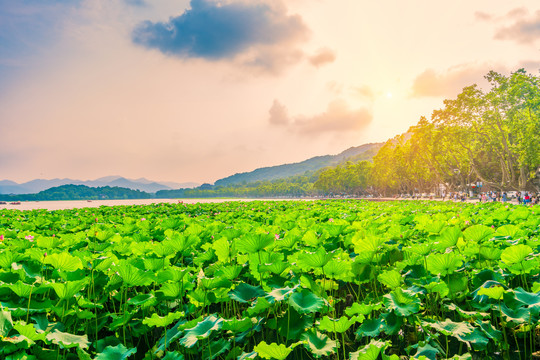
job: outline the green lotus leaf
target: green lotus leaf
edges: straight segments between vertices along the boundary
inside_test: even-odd
[[[413,358],[416,359],[421,359],[419,358],[423,357],[426,359],[432,360],[436,360],[437,359],[437,355],[440,351],[436,348],[432,346],[428,343],[427,343],[422,346],[418,346],[415,354]]]
[[[17,296],[22,297],[28,298],[32,293],[34,288],[34,286],[29,284],[23,283],[23,282],[19,280],[14,284],[7,285],[7,287],[13,291]]]
[[[503,340],[503,336],[502,332],[498,330],[494,327],[493,326],[490,321],[483,321],[476,319],[478,320],[475,320],[476,325],[478,325],[480,330],[489,338],[493,340],[496,344]]]
[[[36,329],[34,324],[26,324],[23,322],[18,322],[14,324],[13,328],[21,335],[34,342],[40,340],[44,342],[46,342],[46,335],[43,331],[39,331]]]
[[[519,275],[526,274],[528,274],[538,269],[540,259],[536,257],[532,258],[529,258],[522,262],[513,264],[509,266],[507,266],[507,268],[511,273]]]
[[[360,235],[354,237],[352,241],[354,245],[355,253],[360,254],[365,253],[372,254],[377,252],[381,246],[388,240],[381,236],[377,235],[370,234],[366,234],[365,236]]]
[[[172,312],[174,313],[170,313],[163,317],[159,316],[155,313],[150,317],[146,317],[146,318],[142,320],[142,323],[151,327],[166,327],[175,321],[185,316],[184,312]]]
[[[203,277],[198,279],[198,284],[199,288],[200,288],[207,291],[210,290],[214,290],[220,288],[228,288],[232,285],[231,281],[223,277],[215,277],[211,278],[205,277]]]
[[[349,272],[351,269],[351,265],[350,261],[344,260],[339,260],[333,259],[326,263],[323,267],[323,271],[324,275],[330,278],[334,279],[338,279]]]
[[[357,322],[357,318],[355,317],[350,318],[343,316],[338,319],[334,319],[327,316],[324,316],[320,321],[318,327],[321,331],[333,332],[342,333],[348,330],[350,326]]]
[[[444,282],[432,282],[428,284],[423,286],[428,292],[429,293],[435,293],[439,294],[440,297],[443,298],[448,295],[449,291],[448,285]]]
[[[248,303],[253,301],[253,299],[263,296],[265,293],[260,286],[253,286],[246,283],[241,283],[233,290],[228,293],[230,298],[239,302],[244,303]]]
[[[4,252],[0,252],[0,267],[6,269],[10,269],[13,263],[16,262],[21,261],[19,260],[24,259],[24,255],[13,251],[2,251]]]
[[[3,337],[7,337],[10,331],[13,327],[13,323],[11,313],[2,309],[0,311],[0,336]]]
[[[184,358],[183,354],[177,351],[168,351],[164,357],[160,360],[184,360]]]
[[[536,306],[540,305],[540,294],[536,293],[531,293],[524,290],[523,288],[519,287],[513,291],[517,300],[523,304],[529,306]]]
[[[484,259],[491,260],[499,260],[502,253],[501,249],[490,246],[482,246],[479,251],[479,255]]]
[[[427,270],[434,275],[438,275],[442,277],[455,272],[458,268],[462,266],[463,262],[463,258],[459,255],[454,253],[445,253],[441,254],[430,254],[427,258]]]
[[[311,313],[319,311],[323,307],[324,303],[323,299],[310,292],[306,290],[307,291],[297,292],[293,294],[289,297],[289,303],[294,309],[300,313]]]
[[[149,272],[145,272],[130,264],[126,262],[122,262],[117,268],[119,275],[127,286],[130,287],[142,286],[146,286],[150,285],[153,281],[152,277]]]
[[[69,299],[73,298],[76,294],[86,286],[89,281],[89,278],[85,278],[78,281],[68,281],[61,283],[52,283],[51,286],[54,290],[60,299]]]
[[[231,348],[231,343],[227,340],[222,338],[217,340],[210,343],[210,345],[203,348],[202,357],[204,359],[212,360],[225,353]]]
[[[393,335],[398,334],[403,324],[403,318],[399,316],[398,316],[393,312],[387,312],[381,315],[383,322],[381,330],[385,332],[388,335]]]
[[[262,272],[270,272],[274,274],[278,275],[282,273],[289,268],[289,264],[285,262],[281,261],[277,262],[276,262],[269,264],[260,264],[259,267],[259,271]]]
[[[216,269],[215,275],[219,277],[223,277],[229,280],[236,280],[242,271],[243,267],[240,265],[228,265],[226,266],[221,266],[217,271]]]
[[[424,326],[427,326],[438,331],[447,336],[463,336],[472,333],[474,329],[468,322],[455,322],[447,318],[445,321],[440,322],[422,322]]]
[[[248,233],[241,237],[240,239],[236,240],[236,248],[239,252],[251,254],[259,251],[264,249],[274,243],[275,239],[274,235],[265,233],[261,234],[256,234]]]
[[[321,247],[315,252],[304,252],[299,254],[298,259],[298,266],[309,269],[314,268],[322,268],[332,259],[333,255],[332,253],[327,253],[323,247]]]
[[[267,359],[284,360],[291,353],[293,349],[283,344],[279,344],[274,343],[268,344],[264,341],[262,341],[254,347],[254,351],[257,352],[258,356],[262,358]]]
[[[373,311],[381,310],[382,306],[380,303],[374,304],[357,303],[353,303],[349,308],[345,309],[345,313],[349,316],[359,315],[358,314],[367,316],[368,315]]]
[[[431,221],[424,224],[424,230],[431,234],[439,234],[447,224],[445,221],[437,220],[433,221]]]
[[[369,344],[363,347],[357,351],[350,353],[350,360],[377,360],[380,353],[385,351],[384,350],[391,344],[387,341],[385,342],[372,339]]]
[[[184,319],[180,319],[172,328],[166,331],[164,336],[162,336],[158,342],[156,352],[165,350],[182,335],[185,327],[191,327],[195,325],[190,325],[191,321],[187,323]],[[200,319],[200,318],[192,320],[196,324]]]
[[[400,287],[403,280],[402,276],[398,271],[394,270],[389,270],[381,273],[377,278],[379,282],[388,287],[391,289],[394,289]]]
[[[495,286],[491,287],[484,287],[480,288],[477,294],[481,296],[481,295],[485,295],[492,299],[497,300],[498,300],[502,299],[505,292],[504,288],[501,286]]]
[[[475,350],[485,350],[489,342],[489,338],[485,336],[483,332],[477,328],[475,328],[472,332],[465,335],[454,336],[459,340],[468,344],[471,344]]]
[[[44,259],[43,264],[49,264],[55,268],[61,271],[72,272],[79,269],[83,269],[83,266],[80,258],[73,256],[65,252],[61,252],[63,253],[58,253],[49,255]]]
[[[231,245],[225,236],[213,242],[212,247],[215,251],[215,253],[218,258],[218,263],[227,263],[231,260],[233,255],[233,250]]]
[[[255,359],[256,359],[258,355],[256,351],[251,351],[253,352],[245,353],[245,352],[238,356],[237,360]]]
[[[81,336],[68,333],[61,332],[55,329],[53,332],[46,335],[47,340],[51,341],[55,344],[59,345],[62,348],[69,348],[78,347],[82,349],[87,349],[90,343],[88,339],[87,335],[81,335]]]
[[[447,248],[452,247],[456,245],[459,239],[463,234],[459,228],[455,226],[451,226],[453,227],[448,227],[441,231],[440,235],[437,239],[439,243],[436,248],[443,250]]]
[[[433,243],[429,242],[431,243],[418,243],[411,246],[411,247],[407,250],[413,253],[421,256],[425,256],[429,254],[432,250],[433,246]]]
[[[279,302],[288,299],[293,293],[297,287],[296,285],[295,287],[291,288],[287,287],[274,289],[267,294],[266,297],[269,301],[270,303]]]
[[[127,303],[131,305],[137,306],[141,306],[144,308],[155,305],[157,301],[156,297],[152,294],[140,294],[128,300]]]
[[[494,232],[492,228],[482,224],[478,224],[470,227],[464,230],[463,233],[465,239],[471,241],[479,243],[490,239]]]
[[[337,347],[337,343],[335,340],[331,340],[328,336],[313,329],[310,330],[302,334],[301,339],[305,341],[304,347],[309,350],[316,358],[328,356],[336,352]]]
[[[157,270],[161,270],[171,265],[169,263],[170,261],[169,259],[161,258],[145,258],[143,259],[144,269],[149,271],[156,272]]]
[[[366,319],[357,330],[355,333],[360,338],[365,336],[374,337],[378,336],[380,333],[382,329],[383,323],[383,319],[372,318],[370,319]]]
[[[55,237],[47,237],[41,236],[37,238],[36,242],[38,247],[49,249],[53,249],[57,247],[60,242],[59,238]]]
[[[443,306],[447,309],[452,312],[456,312],[461,316],[466,319],[481,319],[488,318],[492,315],[486,312],[476,311],[466,311],[461,308],[455,304],[453,303],[449,303],[451,304],[444,304]]]
[[[325,238],[322,236],[318,236],[316,232],[312,230],[309,230],[303,235],[302,240],[307,246],[315,247],[319,247],[324,242]]]
[[[500,306],[501,313],[505,316],[507,322],[511,322],[519,324],[526,323],[530,322],[531,314],[531,310],[524,307],[510,308],[505,303]]]
[[[501,226],[496,230],[495,234],[496,236],[509,237],[512,239],[518,239],[521,235],[522,237],[522,231],[518,226],[510,224],[505,225]]]
[[[163,283],[159,290],[165,297],[170,298],[177,298],[181,296],[187,289],[182,287],[182,286],[181,282],[165,282],[167,283]]]
[[[251,318],[247,317],[240,319],[235,318],[231,319],[224,319],[222,329],[228,331],[237,332],[241,332],[246,331],[253,327],[255,325],[254,324]]]
[[[137,352],[137,348],[133,348],[127,349],[123,344],[119,344],[115,346],[107,346],[101,353],[96,356],[95,360],[122,360],[126,359]]]
[[[184,347],[190,348],[194,346],[199,340],[208,338],[211,335],[212,331],[216,331],[220,330],[223,324],[223,319],[218,317],[214,315],[210,315],[196,325],[195,327],[185,330],[185,334],[179,341]]]
[[[261,297],[257,298],[252,306],[246,310],[248,314],[248,315],[252,316],[257,315],[261,313],[266,311],[267,309],[271,307],[271,303],[264,297]]]
[[[396,312],[399,316],[406,317],[416,313],[420,310],[420,306],[421,302],[418,298],[407,291],[402,290],[401,288],[397,288],[388,294],[384,295],[383,300],[384,306]]]
[[[529,245],[519,244],[518,245],[512,246],[505,249],[501,255],[501,261],[507,265],[519,264],[525,261],[528,256],[532,254],[532,249]]]

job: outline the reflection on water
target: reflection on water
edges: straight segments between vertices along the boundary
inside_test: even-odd
[[[96,208],[102,206],[135,205],[147,205],[155,203],[186,203],[190,204],[199,203],[219,203],[229,201],[243,201],[266,200],[270,199],[128,199],[126,200],[96,200],[88,201],[84,200],[64,201],[22,201],[20,205],[0,204],[0,209],[6,209],[29,210],[38,209],[57,210],[79,208]],[[276,199],[272,199],[273,202]]]

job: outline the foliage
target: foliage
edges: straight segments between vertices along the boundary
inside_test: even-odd
[[[32,211],[0,210],[0,358],[123,359],[294,359],[298,358],[373,359],[425,358],[430,359],[480,359],[531,358],[538,349],[540,290],[540,219],[538,206],[524,207],[494,203],[474,204],[423,202],[373,202],[342,200],[338,201],[267,201],[108,207],[54,211],[36,210]]]

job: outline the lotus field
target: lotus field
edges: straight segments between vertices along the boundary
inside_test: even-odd
[[[0,359],[315,359],[532,359],[540,348],[540,223],[539,208],[488,203],[396,202],[379,203],[342,200],[336,201],[229,202],[218,204],[163,204],[54,211],[0,210]]]

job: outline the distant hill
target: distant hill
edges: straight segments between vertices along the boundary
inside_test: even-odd
[[[152,193],[162,190],[167,190],[183,188],[192,188],[200,185],[196,183],[157,182],[142,178],[133,180],[118,176],[109,176],[85,181],[66,178],[62,179],[36,179],[21,184],[8,180],[0,180],[0,194],[33,194],[47,189],[64,185],[84,185],[90,187],[120,187]]]
[[[261,168],[249,172],[239,173],[233,175],[216,181],[214,185],[219,186],[225,186],[234,184],[247,183],[258,181],[280,179],[303,174],[308,171],[314,171],[349,160],[354,161],[371,160],[385,143],[371,143],[356,147],[352,147],[336,155],[327,155],[314,157],[301,162]]]
[[[105,186],[106,187],[90,187],[83,185],[68,185],[64,185],[47,189],[35,194],[0,195],[0,201],[43,201],[66,200],[101,200],[124,199],[143,199],[152,198],[153,194],[147,193],[142,191],[129,189],[125,188]]]

